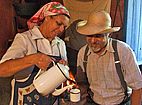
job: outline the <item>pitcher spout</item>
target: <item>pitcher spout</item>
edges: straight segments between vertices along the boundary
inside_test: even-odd
[[[68,89],[72,89],[73,85],[70,85],[66,86],[60,89],[55,89],[55,90],[52,94],[52,95],[57,96],[58,96],[64,92],[64,91]]]

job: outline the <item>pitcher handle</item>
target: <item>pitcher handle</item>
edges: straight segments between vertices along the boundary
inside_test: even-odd
[[[41,71],[41,69],[40,69],[34,78],[34,80],[40,75]]]
[[[37,74],[34,78],[34,81],[42,72],[42,70],[40,69]],[[53,60],[52,62],[54,67],[56,64]]]
[[[56,65],[55,61],[52,61],[54,67]]]

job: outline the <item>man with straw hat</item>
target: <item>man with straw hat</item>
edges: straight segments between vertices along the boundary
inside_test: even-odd
[[[77,72],[76,79],[81,89],[82,97],[86,96],[85,95],[84,92],[87,92],[87,102],[83,105],[130,105],[130,103],[129,98],[131,101],[131,105],[141,105],[141,101],[142,97],[141,93],[142,83],[142,76],[136,60],[136,58],[132,49],[125,43],[121,41],[113,39],[109,37],[110,33],[114,32],[119,31],[120,27],[111,27],[111,18],[109,14],[107,12],[103,11],[98,11],[100,12],[92,12],[89,16],[87,22],[83,25],[77,28],[77,32],[78,32],[82,35],[86,36],[86,38],[87,44],[81,48],[78,54],[77,66],[78,66]]]
[[[2,58],[0,62],[0,77],[5,77],[14,76],[12,83],[13,88],[12,89],[12,96],[10,105],[50,105],[54,104],[55,101],[52,102],[53,98],[48,96],[42,96],[37,92],[32,84],[35,75],[38,71],[40,69],[44,71],[45,69],[46,71],[49,66],[49,65],[53,60],[63,64],[66,64],[67,62],[66,49],[64,41],[59,38],[58,36],[60,36],[65,29],[69,22],[70,14],[69,16],[69,11],[61,4],[57,2],[51,2],[46,4],[32,17],[27,22],[29,29],[28,31],[21,33],[17,33],[17,34],[10,48],[8,49],[6,53]],[[37,71],[37,67],[39,68]]]

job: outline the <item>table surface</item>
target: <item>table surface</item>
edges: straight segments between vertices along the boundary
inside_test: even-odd
[[[72,102],[68,99],[66,99],[60,98],[60,103],[59,101],[60,105],[85,105],[83,104],[87,101],[84,99],[82,99],[78,102]],[[87,105],[89,105],[88,103]]]

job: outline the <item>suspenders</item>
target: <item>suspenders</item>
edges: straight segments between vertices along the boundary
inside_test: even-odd
[[[112,45],[114,49],[115,52],[114,53],[115,64],[117,73],[119,77],[121,84],[123,87],[125,95],[125,98],[127,96],[128,97],[127,89],[127,85],[125,80],[124,79],[123,72],[122,74],[121,66],[118,54],[117,47],[117,40],[112,39],[114,40],[112,40]],[[117,62],[119,63],[116,63]]]
[[[127,89],[127,85],[125,80],[124,79],[123,72],[122,74],[121,66],[118,54],[117,47],[117,40],[113,39],[112,40],[112,45],[115,52],[114,53],[115,64],[116,70],[120,80],[122,86],[124,90],[125,96],[123,100],[124,102],[125,98],[126,100],[128,96]],[[86,70],[87,66],[87,62],[86,62],[88,58],[87,54],[89,50],[89,48],[87,44],[84,55],[84,59],[85,63],[84,61],[83,64],[85,72],[86,77],[87,77]],[[88,79],[87,80],[88,82]]]

